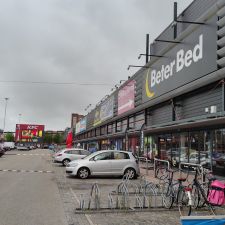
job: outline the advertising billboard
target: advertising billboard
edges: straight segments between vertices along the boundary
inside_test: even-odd
[[[86,128],[87,120],[85,116],[84,118],[83,118],[78,122],[76,124],[76,131],[75,132],[76,134],[86,130]]]
[[[135,89],[135,85],[136,81],[134,80],[132,80],[125,86],[119,90],[118,95],[118,115],[119,115],[130,110],[134,108]]]
[[[108,119],[113,117],[114,101],[114,96],[110,96],[112,97],[107,98],[102,104],[95,109],[94,126],[96,126],[100,124],[102,122]]]
[[[208,74],[217,70],[217,24],[216,26],[217,16],[213,17],[203,25],[200,26],[172,48],[164,55],[151,65],[150,64],[150,68],[145,70],[143,86],[142,101],[144,103],[160,96],[196,80]]]
[[[28,142],[41,143],[43,139],[44,125],[40,125],[26,124],[16,124],[15,141],[18,142]]]
[[[104,121],[105,120],[113,117],[114,100],[114,96],[111,96],[102,103],[100,111],[100,115],[101,121]]]

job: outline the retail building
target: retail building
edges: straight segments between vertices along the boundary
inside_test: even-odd
[[[97,150],[104,149],[126,149],[139,155],[145,155],[152,159],[157,156],[161,159],[167,159],[174,163],[183,162],[199,163],[214,170],[218,174],[225,174],[225,90],[224,86],[225,78],[225,0],[195,0],[157,37],[150,47],[151,57],[144,67],[137,72],[93,110],[84,117],[83,128],[77,132],[75,138],[77,143],[82,143],[86,148],[93,147]]]

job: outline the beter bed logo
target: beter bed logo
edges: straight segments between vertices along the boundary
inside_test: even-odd
[[[189,68],[192,64],[197,62],[203,58],[203,35],[202,33],[199,37],[199,42],[194,46],[193,50],[187,50],[185,53],[185,50],[181,49],[177,52],[176,57],[171,63],[166,65],[162,65],[160,70],[151,70],[151,75],[150,84],[151,88],[152,88],[157,85],[158,85],[165,80],[169,79],[172,76],[176,73],[180,72],[185,68]],[[146,84],[145,82],[146,90],[146,95],[151,98],[156,94],[150,90],[148,82],[149,70],[148,71],[146,77]]]

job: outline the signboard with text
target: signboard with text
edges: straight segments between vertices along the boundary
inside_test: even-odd
[[[134,80],[133,80],[128,83],[122,88],[119,90],[118,95],[118,115],[119,115],[130,110],[134,108],[134,104],[135,90],[135,85],[136,81]]]
[[[44,129],[44,125],[40,125],[26,124],[16,124],[15,141],[18,142],[33,142],[38,143],[42,142]]]
[[[202,77],[216,70],[217,70],[217,26],[216,22],[218,18],[215,16],[205,23],[208,24],[200,26],[193,32],[179,43],[172,48],[164,55],[151,65],[150,68],[145,70],[144,74],[142,100],[143,103],[158,97]]]
[[[95,109],[94,126],[96,126],[100,124],[102,122],[113,117],[114,101],[114,96],[110,96],[112,97],[109,97],[99,106]]]

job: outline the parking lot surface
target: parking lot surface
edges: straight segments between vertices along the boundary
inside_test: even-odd
[[[48,150],[32,150],[30,151],[9,151],[4,157],[0,158],[0,178],[1,182],[0,195],[0,225],[91,225],[101,225],[132,224],[136,225],[141,224],[159,224],[172,225],[180,224],[179,214],[176,210],[168,211],[156,210],[141,212],[137,211],[121,212],[111,210],[107,211],[86,211],[83,214],[78,208],[81,194],[85,202],[85,208],[87,205],[92,185],[96,182],[100,188],[101,200],[100,204],[102,208],[107,208],[108,204],[108,193],[115,191],[117,186],[121,183],[121,178],[103,178],[99,177],[82,180],[75,177],[68,177],[65,173],[65,168],[60,164],[53,163]],[[139,179],[134,182],[140,182]],[[114,195],[113,199],[115,203]]]

